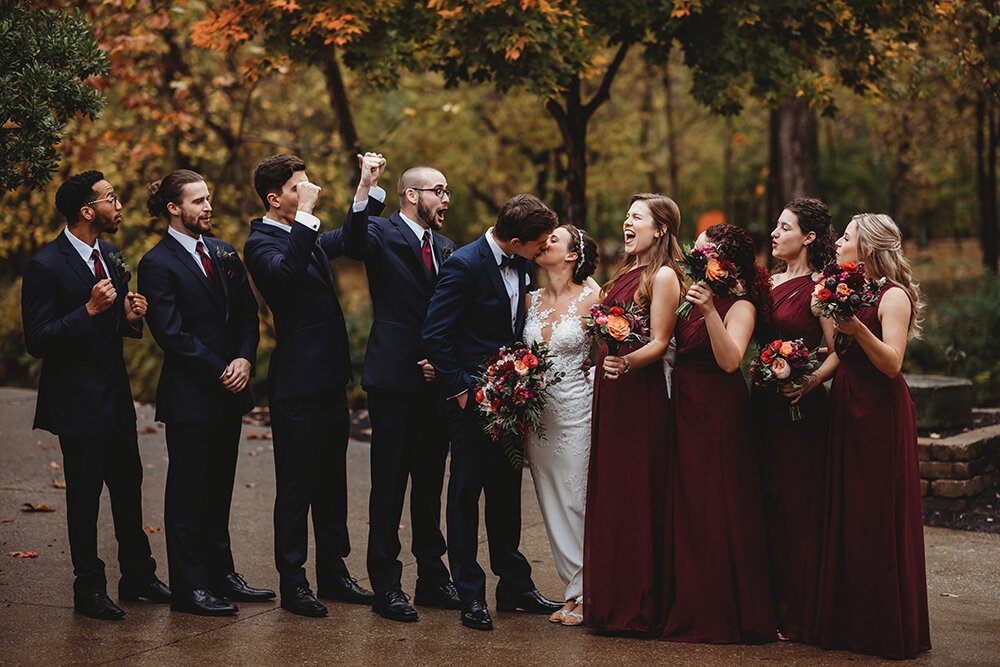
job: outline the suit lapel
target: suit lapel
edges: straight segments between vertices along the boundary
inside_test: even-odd
[[[107,268],[108,276],[111,280],[117,294],[121,299],[121,303],[123,303],[128,290],[126,285],[123,289],[117,269],[110,260],[108,244],[98,240],[98,246],[104,263]],[[115,304],[111,308],[114,312],[113,316],[116,323],[116,327],[120,326],[123,313],[123,309],[118,306],[120,301],[116,298]]]
[[[479,241],[479,249],[484,268],[500,299],[509,309],[510,297],[508,294],[495,257],[491,248],[484,234]]]
[[[525,319],[525,304],[527,289],[527,282],[526,280],[528,275],[527,262],[522,262],[522,267],[518,272],[518,302],[514,332],[516,338],[520,338],[522,333]]]
[[[217,284],[221,286],[227,318],[228,320],[229,288],[228,276],[224,262],[218,255],[221,246],[216,239],[203,236],[212,266],[214,267],[217,280]]]
[[[85,261],[81,257],[69,240],[65,236],[63,232],[59,234],[57,243],[66,257],[67,263],[82,280],[91,288],[96,284],[96,278]]]
[[[397,211],[391,216],[390,220],[403,239],[411,249],[415,263],[415,272],[420,275],[424,283],[429,287],[433,286],[431,279],[426,269],[423,258],[421,243]]]
[[[166,245],[173,253],[176,261],[188,271],[191,273],[194,278],[206,291],[213,302],[216,300],[214,289],[204,274],[194,263],[194,259],[182,245],[168,233],[163,237],[163,241]]]

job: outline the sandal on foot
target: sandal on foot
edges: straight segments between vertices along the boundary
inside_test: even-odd
[[[572,611],[570,612],[564,612],[564,620],[562,620],[562,625],[567,626],[577,626],[582,625],[584,620],[582,615]]]
[[[566,610],[561,609],[551,614],[548,620],[553,623],[564,623],[566,618]]]

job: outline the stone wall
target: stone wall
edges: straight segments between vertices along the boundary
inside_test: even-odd
[[[945,438],[922,437],[918,439],[918,453],[924,509],[964,511],[972,498],[1000,482],[1000,424],[969,431]]]

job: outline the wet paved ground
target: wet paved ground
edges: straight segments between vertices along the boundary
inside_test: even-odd
[[[127,614],[122,622],[101,622],[72,612],[72,570],[67,545],[64,492],[52,484],[63,479],[56,437],[30,429],[34,392],[0,388],[0,518],[9,520],[0,524],[0,664],[118,663],[139,664],[215,663],[220,664],[346,663],[355,664],[466,664],[477,661],[499,664],[639,664],[732,665],[764,662],[794,665],[875,664],[880,659],[783,642],[760,647],[687,645],[591,635],[586,629],[554,626],[541,617],[515,613],[493,613],[496,628],[491,634],[463,628],[455,611],[419,609],[420,622],[408,624],[388,622],[362,606],[331,602],[327,619],[307,619],[285,612],[276,603],[241,604],[237,618],[213,619],[172,612],[163,604],[121,603]],[[1000,536],[929,528],[925,531],[933,650],[914,661],[921,665],[1000,665]],[[265,428],[244,427],[233,504],[232,533],[237,569],[254,585],[278,588],[272,560],[273,463]],[[163,430],[152,421],[152,408],[139,408],[140,448],[145,468],[144,517],[149,528],[161,529],[166,462]],[[366,585],[365,559],[368,468],[368,443],[352,441],[349,451],[349,524],[354,548],[347,562],[354,576]],[[536,585],[549,597],[558,598],[564,589],[555,571],[528,473],[523,484],[523,551],[532,563]],[[100,529],[100,554],[108,564],[109,594],[116,599],[117,568],[110,510],[105,492]],[[160,577],[167,581],[164,533],[156,529],[149,534]],[[413,558],[405,553],[403,587],[412,594],[415,577]],[[22,513],[22,503],[45,504],[57,510],[51,513]],[[38,552],[38,559],[16,559],[7,555],[11,551]],[[409,541],[408,519],[404,510],[403,544]],[[495,578],[488,581],[490,606]]]

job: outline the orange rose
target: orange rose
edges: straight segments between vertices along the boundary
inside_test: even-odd
[[[523,358],[524,363],[530,368],[534,368],[538,366],[538,359],[534,354],[528,353]]]
[[[791,354],[793,350],[793,346],[792,346],[791,342],[785,341],[779,349],[780,354],[785,357]]]
[[[611,336],[617,340],[622,341],[631,333],[631,329],[628,320],[624,317],[620,315],[609,315],[608,320],[606,325]]]
[[[712,259],[708,261],[706,265],[706,276],[710,279],[718,279],[726,276],[726,271],[723,267],[720,261]]]

